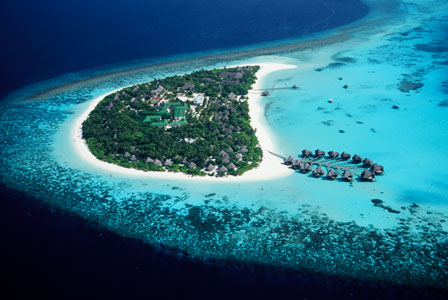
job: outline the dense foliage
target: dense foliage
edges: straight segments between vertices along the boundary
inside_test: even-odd
[[[257,166],[261,160],[262,154],[258,141],[250,124],[247,94],[256,79],[255,74],[259,66],[242,67],[207,70],[201,70],[187,75],[170,77],[126,88],[105,97],[90,114],[83,124],[83,137],[86,141],[91,152],[99,159],[126,167],[146,170],[183,172],[195,175],[238,175]],[[185,112],[182,122],[174,121],[172,105],[182,105]],[[159,122],[150,122],[146,120],[160,116]],[[195,102],[196,97],[202,97],[202,103]]]

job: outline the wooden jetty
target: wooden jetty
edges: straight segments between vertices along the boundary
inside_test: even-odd
[[[345,152],[340,154],[335,151],[329,151],[327,156],[325,156],[326,152],[319,149],[315,150],[314,155],[311,151],[304,149],[300,158],[295,159],[291,156],[288,157],[269,151],[269,153],[283,159],[284,164],[295,170],[298,170],[302,173],[307,173],[311,172],[313,176],[318,178],[324,175],[326,169],[326,178],[330,180],[334,180],[339,177],[344,181],[352,182],[356,175],[362,181],[375,181],[375,175],[384,175],[384,167],[367,158],[363,159],[357,154],[352,157],[351,155]]]
[[[270,95],[270,91],[275,90],[283,90],[287,89],[289,90],[291,89],[296,90],[301,89],[295,84],[291,87],[287,86],[283,87],[275,87],[275,86],[271,88],[261,89],[253,89],[253,91],[261,91],[261,95],[264,96],[268,96]]]

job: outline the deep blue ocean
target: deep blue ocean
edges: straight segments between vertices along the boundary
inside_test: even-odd
[[[300,274],[258,266],[194,261],[178,251],[157,246],[150,246],[139,241],[121,237],[79,217],[49,207],[24,193],[10,189],[0,184],[0,233],[2,240],[0,264],[7,280],[2,282],[1,292],[8,296],[1,299],[44,298],[72,298],[215,299],[283,299],[444,299],[439,291],[427,290],[327,276],[307,272]],[[68,73],[81,71],[88,75],[93,68],[108,70],[108,66],[123,65],[127,62],[214,50],[224,51],[228,49],[291,38],[296,38],[356,21],[368,13],[368,7],[358,0],[193,0],[118,0],[108,1],[2,0],[0,4],[0,32],[2,39],[0,50],[0,99],[19,88]]]
[[[14,90],[28,84],[55,77],[62,74],[134,60],[211,50],[242,46],[288,38],[293,38],[349,23],[365,16],[369,9],[358,0],[327,0],[323,1],[307,0],[218,0],[214,1],[198,0],[193,1],[177,0],[131,0],[64,1],[46,0],[41,1],[21,0],[12,1],[6,0],[0,2],[0,34],[3,45],[0,49],[0,77],[2,81],[0,88],[0,98]]]

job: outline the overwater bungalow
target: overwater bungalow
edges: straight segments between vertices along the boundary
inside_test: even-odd
[[[312,171],[312,165],[311,163],[307,163],[307,162],[303,164],[301,170],[302,173],[307,173],[311,171]]]
[[[331,180],[335,180],[339,175],[337,172],[332,169],[330,169],[327,173],[327,178]]]
[[[364,170],[361,175],[361,180],[366,181],[373,181],[375,180],[375,176],[373,172],[368,170]]]
[[[324,175],[326,173],[322,170],[321,166],[319,166],[311,172],[313,173],[312,174],[316,177],[318,178]]]
[[[363,165],[366,167],[372,167],[374,164],[372,160],[367,158],[365,158],[363,162]]]
[[[341,157],[343,160],[347,160],[350,159],[351,155],[345,152],[344,151],[341,155]]]
[[[357,154],[355,154],[352,159],[354,163],[360,163],[362,162],[362,158]]]
[[[287,157],[284,161],[284,164],[288,165],[292,165],[294,160],[292,156]]]
[[[371,165],[370,171],[374,172],[376,175],[380,175],[384,174],[384,168],[383,166],[376,163],[372,166]]]
[[[337,158],[339,156],[339,152],[333,151],[329,151],[328,154],[329,157],[333,159]]]
[[[302,149],[302,156],[305,158],[311,157],[312,156],[312,152],[308,150],[304,149],[303,151]]]
[[[353,180],[354,175],[350,172],[349,172],[346,170],[345,169],[342,175],[343,180],[350,182]]]
[[[261,95],[264,96],[269,96],[270,94],[270,92],[266,90],[262,92]]]
[[[295,170],[297,170],[302,169],[303,165],[303,161],[302,163],[300,160],[294,160],[291,167]]]
[[[316,158],[320,158],[324,156],[325,156],[325,151],[319,150],[321,149],[316,149],[315,152],[315,156]]]

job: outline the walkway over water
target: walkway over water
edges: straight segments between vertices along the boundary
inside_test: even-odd
[[[329,151],[327,157],[325,157],[325,152],[321,150],[317,149],[314,154],[306,149],[302,151],[302,157],[299,159],[295,159],[291,156],[288,157],[269,151],[269,153],[283,159],[284,164],[295,170],[299,170],[300,172],[305,174],[311,172],[317,179],[325,174],[325,172],[322,168],[326,169],[326,179],[334,180],[340,176],[343,181],[352,182],[355,175],[358,176],[360,181],[375,181],[375,175],[384,175],[384,167],[375,163],[370,159],[366,158],[364,160],[358,155],[354,155],[352,159],[350,154],[344,152],[340,154],[334,151]]]
[[[253,89],[253,91],[263,91],[280,90],[287,90],[285,89],[292,90],[290,89],[294,90],[298,90],[301,88],[296,86],[297,87],[276,87],[260,89]]]

